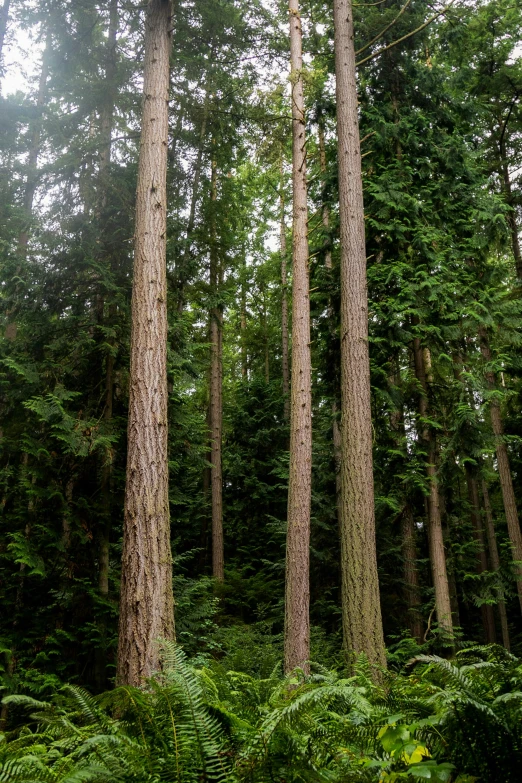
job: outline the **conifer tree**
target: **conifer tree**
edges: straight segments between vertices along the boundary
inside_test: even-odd
[[[137,191],[132,313],[130,387],[128,425],[128,444],[117,677],[119,683],[138,686],[159,667],[159,639],[173,639],[174,625],[168,484],[166,351],[167,347],[166,258],[166,179],[168,140],[168,115],[171,6],[169,0],[149,0],[145,23],[145,50],[142,123]]]
[[[341,271],[341,493],[340,504],[342,597],[343,632],[345,649],[348,655],[364,652],[372,663],[385,665],[385,657],[376,556],[371,414],[365,234],[355,57],[352,8],[350,0],[335,0],[334,7],[339,185]]]
[[[290,421],[290,455],[288,499],[285,596],[285,670],[290,671],[297,667],[306,667],[310,654],[310,630],[309,607],[310,597],[309,574],[310,520],[312,454],[310,309],[308,266],[308,225],[306,155],[306,140],[301,21],[298,0],[291,0],[289,7],[290,21],[290,73],[292,124],[292,186],[293,212],[292,235],[292,331]]]

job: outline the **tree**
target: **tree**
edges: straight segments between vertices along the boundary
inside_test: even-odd
[[[292,183],[293,205],[292,244],[292,333],[290,423],[290,463],[289,470],[285,594],[285,670],[290,671],[296,667],[305,667],[310,655],[309,603],[310,599],[309,574],[309,553],[312,453],[310,311],[308,268],[306,142],[301,22],[298,0],[291,0],[289,8],[290,18],[290,38],[292,130]]]
[[[341,485],[340,511],[343,637],[347,655],[364,652],[372,663],[385,666],[385,657],[376,556],[369,357],[365,233],[354,40],[351,0],[334,0],[334,9],[339,185],[339,208],[341,255]]]
[[[168,485],[166,348],[167,344],[166,260],[166,182],[168,139],[168,109],[171,6],[169,0],[149,0],[145,28],[144,94],[137,191],[132,316],[130,384],[128,424],[128,443],[117,678],[118,682],[137,686],[159,668],[159,638],[173,639],[174,621]]]

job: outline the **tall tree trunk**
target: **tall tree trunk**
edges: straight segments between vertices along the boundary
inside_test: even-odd
[[[248,360],[246,336],[247,320],[246,287],[246,259],[244,256],[242,265],[241,286],[240,319],[241,345],[241,373],[243,381],[246,381],[248,377]]]
[[[481,486],[484,503],[484,508],[486,527],[486,532],[492,570],[498,574],[500,569],[500,561],[493,517],[490,501],[488,488],[486,481],[482,478]],[[504,597],[502,589],[498,590],[498,604],[503,644],[508,651],[510,650],[510,640],[506,609]]]
[[[504,438],[504,431],[499,400],[496,396],[492,396],[489,403],[492,428],[494,436],[498,470],[509,537],[511,542],[513,560],[518,563],[522,563],[522,535],[520,527],[507,448]],[[486,363],[491,363],[492,357],[487,332],[482,325],[479,329],[480,349]],[[517,565],[514,569],[520,606],[522,611],[522,566]],[[488,387],[492,392],[495,388],[495,378],[493,372],[486,369],[485,375]]]
[[[437,619],[440,628],[449,636],[453,637],[453,624],[443,534],[437,473],[438,452],[435,433],[424,421],[428,415],[428,385],[431,369],[431,362],[428,350],[421,347],[419,338],[414,338],[413,347],[416,376],[420,386],[419,404],[420,434],[426,450],[427,456],[426,472],[429,484],[429,493],[427,501],[428,509],[428,536],[431,566],[435,595],[435,603]]]
[[[336,488],[336,501],[339,529],[341,529],[340,516],[341,482],[340,470],[341,466],[341,434],[339,425],[337,401],[334,399],[332,403],[332,440],[334,457]],[[330,222],[330,212],[328,204],[325,198],[325,190],[326,186],[325,179],[327,169],[325,139],[324,117],[321,112],[318,117],[318,135],[320,167],[323,183],[322,223],[328,233]],[[331,296],[327,305],[328,325],[331,339],[336,339],[336,326],[334,310]],[[329,246],[325,254],[324,262],[326,269],[332,270],[332,253]],[[338,389],[334,387],[334,394],[338,394]]]
[[[456,575],[456,568],[452,557],[448,557],[447,553],[451,550],[451,532],[450,521],[446,509],[446,501],[444,492],[439,490],[439,501],[443,535],[443,539],[446,556],[446,566],[450,599],[451,610],[453,622],[453,627],[461,627],[460,612]],[[426,519],[428,515],[428,507],[427,498],[425,498],[426,502]]]
[[[322,222],[327,234],[329,233],[330,225],[330,212],[326,196],[326,186],[325,177],[327,169],[325,137],[325,130],[324,115],[320,112],[318,118],[318,132],[319,152],[320,168],[323,180],[322,212]],[[324,264],[327,269],[332,269],[332,253],[329,245],[325,254]]]
[[[99,181],[101,189],[100,208],[105,209],[108,199],[108,178],[111,160],[112,144],[112,133],[114,121],[114,109],[116,98],[117,45],[117,37],[119,17],[118,12],[118,0],[110,0],[109,9],[109,22],[105,63],[104,98],[100,111],[100,138],[99,161]]]
[[[23,203],[25,224],[20,232],[18,240],[18,249],[22,258],[26,258],[29,233],[28,229],[31,218],[34,196],[38,182],[38,172],[37,167],[41,141],[41,125],[43,108],[47,98],[47,83],[49,72],[49,61],[51,49],[51,37],[49,29],[46,38],[46,44],[42,59],[36,103],[37,116],[31,126],[30,135],[30,144],[27,162],[27,175]],[[15,319],[16,305],[7,311],[7,322],[5,330],[5,339],[14,340],[17,334],[17,324]]]
[[[290,416],[290,459],[289,472],[286,559],[284,656],[285,671],[289,672],[296,667],[306,667],[310,656],[309,605],[310,601],[309,570],[312,435],[311,406],[311,363],[307,220],[306,136],[302,68],[302,31],[298,0],[289,0],[290,28],[292,131],[293,240],[292,333],[291,395]]]
[[[503,133],[500,145],[500,152],[501,174],[506,201],[510,209],[507,215],[507,220],[510,231],[513,255],[515,264],[516,275],[519,281],[522,281],[522,253],[520,245],[516,211],[516,201],[513,195],[505,142],[505,137]]]
[[[166,176],[168,141],[169,70],[171,6],[169,0],[149,0],[145,25],[144,95],[136,204],[135,248],[132,303],[131,360],[129,383],[128,444],[123,543],[117,680],[120,684],[139,685],[160,666],[158,638],[174,638],[174,620],[168,484],[168,440],[166,351],[167,343],[166,260]]]
[[[191,243],[195,226],[196,210],[199,192],[199,186],[203,164],[203,156],[207,131],[207,127],[210,108],[210,89],[207,84],[204,101],[197,154],[194,169],[189,215],[187,226],[186,241],[178,282],[178,294],[177,309],[180,316],[183,311],[185,302],[184,297],[184,289],[187,278],[187,272],[184,268],[188,262],[191,254]],[[213,49],[210,57],[213,57]]]
[[[27,162],[27,177],[24,195],[24,206],[25,218],[27,222],[31,220],[34,197],[38,181],[38,172],[37,167],[41,141],[41,117],[47,98],[47,84],[49,73],[49,62],[52,44],[50,29],[46,35],[46,43],[42,59],[36,104],[37,115],[31,130],[31,140]],[[26,225],[19,234],[19,247],[22,253],[26,253],[28,241],[28,226]]]
[[[467,464],[465,469],[469,503],[470,503],[470,514],[476,541],[478,546],[477,557],[477,572],[480,574],[487,572],[488,568],[485,539],[481,520],[478,481],[470,466]],[[496,643],[496,638],[495,623],[493,609],[491,605],[484,604],[480,607],[485,638],[486,643]]]
[[[210,386],[209,413],[211,448],[211,507],[212,529],[212,572],[215,580],[224,581],[224,544],[222,494],[222,335],[223,313],[222,307],[219,303],[212,306],[210,312]],[[220,297],[220,262],[217,241],[215,219],[215,207],[217,199],[217,163],[213,160],[211,178],[211,199],[213,204],[210,256],[210,293],[214,300]]]
[[[421,603],[417,562],[416,531],[411,505],[407,502],[401,517],[401,531],[403,562],[404,586],[404,595],[406,602],[411,636],[421,645],[423,641],[423,625],[422,616],[420,611]]]
[[[106,212],[110,199],[110,171],[112,148],[112,136],[116,95],[118,11],[118,0],[110,0],[104,86],[105,94],[100,113],[99,182],[98,206],[101,224],[100,229],[102,253],[102,261],[111,273],[115,272],[115,259],[111,233]],[[98,540],[98,590],[102,599],[107,599],[109,592],[110,560],[110,537],[112,525],[112,496],[111,489],[114,457],[111,446],[105,450],[101,467],[101,492],[102,510]],[[105,393],[103,417],[107,430],[111,425],[113,413],[114,365],[113,340],[109,339],[111,345],[105,353]],[[103,690],[106,685],[106,662],[105,641],[107,634],[106,624],[102,616],[99,622],[99,629],[102,645],[97,649],[95,659],[95,679],[98,690]],[[99,325],[103,326],[105,319],[105,307],[104,294],[100,292],[98,305]],[[112,301],[109,305],[108,325],[114,324],[117,314],[117,307]]]
[[[279,194],[280,216],[280,244],[281,266],[281,308],[282,356],[282,377],[283,383],[284,417],[287,422],[290,414],[290,378],[289,355],[289,329],[287,287],[287,258],[284,191],[284,177],[283,154],[281,147],[280,160],[280,190]]]
[[[417,562],[416,530],[412,508],[408,497],[405,497],[405,505],[400,519],[401,523],[401,537],[403,564],[404,597],[407,608],[407,616],[411,636],[421,645],[423,641],[423,620],[420,612],[421,600]],[[394,433],[395,449],[399,452],[403,449],[406,435],[404,421],[402,402],[400,406],[390,413],[390,429]],[[399,388],[401,383],[400,370],[398,359],[394,358],[395,370],[389,379],[391,387]]]
[[[351,0],[334,0],[334,12],[339,192],[341,303],[341,500],[340,508],[341,538],[342,608],[344,646],[347,654],[365,653],[370,662],[383,666],[386,662],[382,624],[376,554],[371,410],[365,234],[353,23]]]

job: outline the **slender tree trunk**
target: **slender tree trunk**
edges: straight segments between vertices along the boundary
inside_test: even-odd
[[[244,258],[242,267],[241,288],[240,319],[241,341],[241,372],[243,381],[248,380],[248,360],[246,336],[247,320],[246,287],[246,258]]]
[[[325,193],[326,187],[325,177],[327,169],[326,154],[324,116],[320,112],[318,119],[318,136],[319,148],[320,168],[323,179],[322,220],[323,225],[327,234],[329,234],[330,226],[330,212]],[[329,246],[325,254],[325,258],[324,262],[327,269],[332,269],[332,253]]]
[[[129,384],[128,445],[123,545],[117,680],[120,684],[141,685],[160,665],[158,639],[174,638],[174,621],[168,485],[168,439],[166,358],[167,336],[166,265],[166,174],[168,143],[169,68],[171,7],[168,0],[149,0],[145,25],[144,95],[136,204],[135,248],[132,305],[131,360]]]
[[[490,413],[492,428],[494,436],[498,470],[509,537],[511,542],[513,558],[518,564],[522,563],[522,538],[507,448],[504,438],[504,432],[500,404],[497,397],[492,396],[490,400]],[[492,359],[487,333],[484,327],[479,327],[480,349],[486,363],[490,363]],[[520,606],[522,611],[522,566],[516,565],[514,569]],[[493,372],[486,370],[485,375],[489,390],[495,390],[495,378]]]
[[[207,131],[207,127],[210,108],[210,94],[208,85],[205,94],[198,147],[193,177],[189,216],[187,226],[186,241],[178,283],[178,294],[177,309],[179,314],[182,314],[185,302],[184,295],[184,288],[188,274],[184,268],[188,262],[191,254],[191,243],[195,225],[196,210],[199,192],[199,186],[203,164],[203,156]]]
[[[306,669],[310,654],[309,605],[310,601],[309,570],[312,434],[311,423],[311,363],[307,220],[306,138],[302,67],[302,32],[298,0],[289,0],[292,103],[292,175],[293,197],[293,250],[291,395],[290,416],[290,454],[286,559],[284,661],[286,673],[298,666]]]
[[[419,396],[419,413],[422,441],[424,442],[427,455],[426,471],[429,484],[428,507],[428,536],[431,566],[435,595],[436,614],[439,626],[448,636],[453,637],[453,624],[444,543],[440,506],[439,489],[437,479],[437,467],[438,457],[435,433],[422,420],[428,416],[428,385],[431,363],[428,350],[421,347],[419,338],[415,338],[413,347],[416,376],[422,391]]]
[[[279,195],[280,213],[280,244],[281,266],[281,308],[282,354],[282,368],[284,411],[284,417],[287,422],[290,414],[290,377],[289,354],[289,321],[288,317],[287,278],[287,258],[284,193],[284,178],[283,155],[281,148],[280,165],[280,191]]]
[[[470,505],[470,514],[476,541],[478,546],[477,559],[477,572],[481,574],[488,571],[488,567],[484,532],[481,519],[479,493],[477,479],[469,465],[466,465],[466,480],[468,492],[468,497]],[[493,609],[491,605],[484,604],[480,607],[485,638],[486,643],[496,643],[496,638],[495,623]]]
[[[223,312],[221,304],[214,304],[210,309],[210,389],[209,412],[211,447],[211,507],[212,529],[212,570],[214,578],[220,582],[224,581],[224,545],[222,491],[222,334]],[[213,299],[220,297],[220,265],[215,222],[215,211],[211,218],[212,222],[210,256],[210,291]],[[217,199],[217,169],[216,162],[212,160],[211,189],[211,198],[214,210]]]
[[[421,603],[417,562],[416,534],[414,518],[410,504],[408,502],[401,517],[401,529],[404,583],[405,587],[404,594],[408,611],[408,619],[411,635],[420,645],[423,641],[423,623],[420,609]]]
[[[486,480],[482,479],[481,486],[484,503],[484,508],[486,527],[486,532],[492,569],[497,575],[500,569],[500,561],[493,517]],[[508,651],[510,650],[510,640],[506,609],[503,592],[500,588],[498,595],[498,604],[503,644]]]
[[[104,88],[105,92],[100,112],[100,125],[99,178],[101,189],[100,205],[103,210],[106,206],[108,199],[108,178],[111,159],[112,143],[112,134],[114,119],[114,108],[116,96],[117,46],[117,36],[119,19],[118,10],[118,0],[110,0],[109,9],[109,22],[106,53]]]
[[[507,215],[507,220],[510,231],[513,255],[515,264],[516,275],[519,281],[522,281],[522,253],[520,245],[519,235],[516,212],[516,202],[513,193],[505,145],[505,141],[503,136],[500,146],[501,173],[506,201],[510,209]]]
[[[340,511],[341,533],[342,612],[344,645],[347,655],[365,653],[370,662],[383,666],[386,662],[382,624],[376,554],[369,351],[368,346],[368,316],[365,235],[353,23],[351,0],[334,0],[335,54],[338,146],[339,208],[341,251],[341,499]]]
[[[37,116],[32,124],[30,135],[31,139],[27,163],[27,176],[23,200],[25,224],[20,232],[18,240],[18,247],[21,258],[25,258],[27,254],[27,248],[29,235],[28,228],[32,215],[32,211],[34,196],[38,182],[38,172],[37,168],[41,139],[41,117],[47,97],[47,83],[49,72],[49,60],[51,49],[51,38],[49,30],[46,37],[46,46],[43,54],[36,103]],[[5,330],[5,338],[11,341],[15,339],[17,334],[16,311],[16,305],[7,312],[7,322]]]
[[[112,238],[109,233],[110,229],[107,225],[105,212],[110,196],[110,170],[112,147],[112,136],[116,95],[117,45],[117,36],[119,19],[118,10],[118,0],[110,0],[109,11],[109,21],[105,73],[105,89],[106,95],[100,111],[100,120],[99,183],[100,188],[99,207],[102,224],[101,228],[103,255],[111,272],[115,272],[114,255],[110,248]],[[105,597],[108,593],[109,563],[109,543],[111,523],[111,502],[112,452],[109,448],[104,456],[101,472],[101,487],[103,510],[102,532],[100,538],[99,565],[99,591]],[[109,348],[105,358],[105,396],[103,414],[105,424],[109,427],[112,420],[114,379],[114,352]],[[104,299],[101,293],[99,303],[100,323],[104,322]],[[115,305],[111,304],[109,308],[109,321],[114,321],[117,313]]]
[[[339,424],[337,400],[332,401],[332,438],[336,476],[336,502],[339,528],[341,530],[340,517],[341,479],[340,473],[341,463],[341,434]],[[321,112],[318,118],[318,133],[320,168],[323,179],[322,221],[326,231],[329,232],[330,220],[330,211],[325,196],[325,177],[327,169],[325,139],[324,118]],[[336,327],[334,309],[331,296],[328,301],[327,310],[329,330],[332,339],[336,334]],[[332,254],[329,246],[325,254],[324,262],[326,269],[332,270]],[[338,393],[338,389],[334,389],[334,393]]]
[[[446,503],[444,493],[439,490],[439,501],[443,535],[443,541],[446,554],[446,566],[451,608],[453,623],[453,627],[461,627],[460,614],[456,576],[456,569],[452,558],[447,556],[448,551],[451,551],[451,529],[446,508]],[[428,515],[428,507],[427,498],[425,498],[426,502],[426,518]]]
[[[50,29],[46,36],[46,44],[42,59],[36,104],[37,116],[31,130],[31,141],[27,163],[27,177],[24,195],[24,204],[25,218],[27,222],[31,220],[34,197],[38,181],[38,172],[37,168],[41,142],[41,115],[47,99],[47,84],[49,73],[49,62],[52,44]],[[19,247],[22,254],[26,254],[28,241],[28,229],[27,224],[19,234]]]
[[[100,111],[100,134],[98,182],[99,186],[98,207],[100,222],[100,237],[102,253],[102,261],[112,274],[117,270],[110,226],[108,222],[107,209],[111,199],[110,186],[110,172],[112,148],[112,136],[114,121],[114,110],[117,94],[116,78],[117,68],[117,37],[119,20],[118,0],[110,0],[104,86],[104,98]],[[110,558],[110,537],[112,525],[112,495],[111,490],[113,467],[113,452],[110,446],[102,456],[101,475],[101,501],[102,509],[98,539],[98,588],[101,598],[106,600],[109,594]],[[110,347],[105,352],[105,396],[103,412],[104,423],[109,431],[113,414],[114,368],[113,338],[109,339]],[[106,686],[106,645],[107,629],[103,613],[98,622],[101,641],[95,656],[95,679],[98,690],[103,690]],[[105,320],[105,302],[103,290],[99,293],[98,310],[98,318],[99,326],[103,327]],[[117,305],[111,301],[108,310],[108,325],[114,324],[117,316]]]
[[[420,612],[421,600],[417,562],[416,531],[412,508],[408,498],[406,496],[404,509],[401,516],[401,536],[403,563],[404,597],[406,603],[408,621],[411,635],[420,645],[423,641],[423,620]],[[404,445],[405,433],[403,409],[402,402],[400,407],[392,411],[390,417],[390,429],[394,433],[395,447],[399,453]],[[395,358],[395,372],[390,376],[389,380],[391,387],[399,388],[401,383],[399,363]]]

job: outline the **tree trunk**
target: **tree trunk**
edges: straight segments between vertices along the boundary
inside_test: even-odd
[[[30,136],[31,140],[27,162],[27,176],[23,202],[25,224],[20,232],[18,240],[18,249],[22,258],[26,258],[29,233],[28,226],[31,219],[33,202],[38,180],[38,172],[37,167],[41,138],[41,117],[47,96],[47,83],[49,72],[49,60],[51,49],[51,38],[49,30],[46,37],[46,46],[43,54],[36,102],[37,116],[32,124]],[[17,336],[16,305],[7,311],[7,322],[5,330],[5,338],[12,341]]]
[[[248,360],[246,336],[247,320],[246,287],[246,258],[244,258],[242,266],[241,287],[240,319],[241,341],[241,373],[243,381],[248,380]]]
[[[47,84],[49,73],[49,62],[52,46],[50,29],[46,36],[46,44],[42,59],[36,104],[37,116],[31,130],[31,142],[27,162],[27,177],[24,195],[24,206],[25,218],[28,223],[31,219],[34,196],[38,182],[38,172],[37,167],[41,141],[41,118],[43,109],[47,99]],[[19,247],[22,254],[26,254],[28,241],[28,228],[26,225],[19,234]]]
[[[488,571],[488,567],[484,533],[481,520],[479,495],[477,479],[468,463],[465,468],[469,502],[470,504],[470,514],[476,541],[478,546],[477,557],[477,573],[481,574]],[[491,605],[484,604],[480,607],[485,638],[486,643],[496,643],[496,638],[495,623],[493,609]]]
[[[515,264],[516,275],[519,281],[522,281],[522,253],[520,245],[519,235],[516,214],[516,203],[513,195],[505,144],[504,137],[501,138],[500,149],[501,175],[506,201],[510,209],[507,215],[507,220],[510,231],[513,255]]]
[[[492,428],[494,436],[498,470],[508,531],[512,548],[513,560],[518,563],[522,563],[522,535],[520,527],[507,448],[504,438],[503,424],[498,397],[492,396],[490,400],[490,413]],[[490,363],[492,359],[491,351],[486,330],[482,325],[479,329],[480,347],[482,355],[486,363]],[[522,611],[522,569],[521,565],[515,565],[514,570],[520,606]],[[495,378],[493,372],[486,370],[485,375],[488,387],[492,392],[495,388]]]
[[[116,97],[117,48],[118,16],[118,0],[110,0],[109,11],[109,24],[107,41],[104,86],[104,99],[101,107],[100,114],[99,180],[101,188],[100,205],[102,209],[106,207],[108,199],[108,185],[107,181],[111,160],[113,120]]]
[[[489,552],[492,570],[498,574],[500,567],[500,561],[493,517],[486,480],[482,479],[481,486],[484,503],[484,509]],[[508,651],[510,650],[510,640],[505,601],[501,588],[498,593],[498,604],[503,644]]]
[[[292,333],[291,397],[290,414],[290,454],[288,500],[288,518],[286,556],[284,660],[286,673],[298,666],[306,669],[310,654],[309,605],[310,601],[309,572],[310,517],[311,499],[311,465],[312,449],[310,311],[308,266],[306,144],[302,65],[302,32],[298,0],[289,0],[290,28],[292,131],[293,240]]]
[[[423,641],[423,620],[420,612],[421,602],[417,561],[416,533],[415,524],[412,508],[409,499],[405,496],[405,505],[401,517],[401,536],[403,564],[404,597],[407,608],[407,616],[411,635],[420,645]],[[400,453],[406,436],[405,431],[403,410],[402,405],[390,413],[390,429],[394,433],[395,449]],[[395,371],[389,378],[390,386],[399,388],[401,381],[399,363],[395,358]]]
[[[191,254],[191,243],[195,225],[196,212],[203,161],[203,156],[207,130],[207,126],[210,107],[210,96],[208,85],[205,94],[205,95],[198,147],[193,177],[189,216],[187,225],[186,242],[182,260],[182,265],[178,279],[178,293],[177,310],[181,316],[184,306],[184,288],[187,277],[187,272],[184,268],[188,261]]]
[[[211,508],[212,530],[212,572],[215,579],[222,582],[224,578],[224,548],[222,490],[222,335],[223,313],[221,304],[214,304],[210,311],[210,388],[209,413],[211,448]],[[220,297],[220,264],[217,243],[215,219],[215,207],[217,199],[217,169],[216,162],[212,160],[211,188],[212,216],[210,259],[210,293],[214,300]]]
[[[279,195],[280,209],[280,244],[281,266],[281,288],[282,306],[281,317],[282,345],[282,368],[284,411],[284,420],[288,421],[290,413],[290,379],[289,356],[289,339],[287,285],[287,258],[285,218],[284,181],[283,153],[281,149],[280,166],[280,191]]]
[[[114,120],[114,108],[117,95],[116,84],[117,60],[117,36],[119,19],[118,8],[118,0],[110,0],[104,86],[105,93],[100,112],[99,172],[98,179],[100,190],[98,200],[102,254],[102,259],[108,271],[115,273],[115,263],[114,250],[111,246],[113,239],[107,219],[106,209],[110,201],[110,170],[112,147],[112,135]],[[98,590],[102,599],[107,599],[109,592],[110,560],[110,536],[112,525],[112,498],[111,489],[114,458],[112,448],[108,447],[102,457],[101,474],[101,496],[102,510],[98,540]],[[114,356],[111,337],[109,341],[111,345],[105,352],[105,394],[103,417],[106,428],[110,429],[113,413],[114,372]],[[107,634],[105,620],[103,614],[99,621],[99,629],[102,645],[97,649],[95,659],[95,678],[97,687],[101,692],[106,686],[106,657],[105,642]],[[104,294],[100,292],[98,307],[99,311],[99,325],[103,326],[105,319]],[[114,324],[117,314],[117,305],[112,301],[109,305],[108,324]]]
[[[131,359],[129,382],[128,444],[124,522],[117,681],[122,684],[138,686],[160,666],[158,639],[173,639],[174,621],[168,485],[168,441],[166,351],[167,345],[166,260],[166,174],[168,143],[169,68],[171,7],[168,0],[149,0],[145,25],[144,95],[136,204],[135,247],[132,304]]]
[[[420,645],[423,641],[423,623],[420,611],[421,603],[417,562],[416,534],[414,518],[409,502],[405,507],[401,519],[401,529],[404,583],[404,595],[408,611],[408,619],[411,635]]]
[[[340,509],[341,487],[340,469],[341,465],[341,434],[338,417],[338,407],[335,398],[332,404],[332,439],[334,458],[336,486],[336,501],[338,522],[340,530]],[[320,168],[323,179],[322,223],[328,233],[330,221],[330,212],[328,204],[324,197],[326,185],[324,179],[327,171],[324,125],[324,116],[319,113],[318,122],[318,133]],[[331,338],[335,340],[336,328],[334,309],[331,296],[329,298],[327,307],[328,325]],[[324,262],[326,269],[332,270],[332,254],[329,246],[325,254]],[[339,392],[336,387],[334,393]]]
[[[436,436],[432,429],[423,421],[428,416],[428,385],[431,363],[429,351],[421,347],[419,338],[414,338],[413,347],[416,376],[422,391],[419,396],[419,420],[420,436],[424,444],[427,455],[426,471],[429,484],[428,507],[428,537],[432,574],[435,593],[435,603],[438,625],[448,636],[453,637],[453,627],[450,597],[440,508],[439,489],[437,479],[437,466],[438,458]]]
[[[318,136],[319,148],[320,168],[323,179],[322,216],[322,222],[327,234],[329,234],[330,224],[330,210],[325,195],[326,186],[325,177],[327,168],[326,157],[324,117],[320,112],[318,119]],[[331,249],[328,245],[325,255],[324,263],[327,269],[332,269],[332,256]]]
[[[370,662],[383,666],[386,662],[382,624],[376,554],[369,353],[368,346],[368,314],[364,215],[352,9],[350,0],[334,0],[335,52],[338,147],[339,205],[341,252],[340,266],[341,280],[341,500],[340,508],[343,637],[346,655],[365,653]]]

